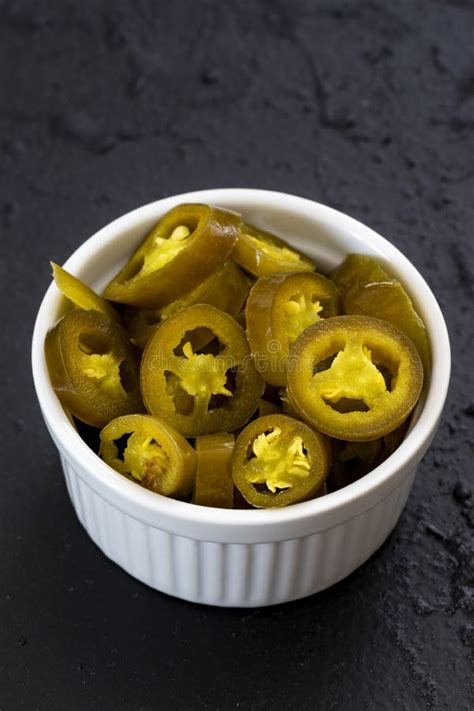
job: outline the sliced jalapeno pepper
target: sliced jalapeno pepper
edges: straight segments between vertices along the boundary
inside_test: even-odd
[[[245,275],[232,260],[228,259],[218,271],[207,279],[189,294],[181,299],[174,301],[163,309],[154,310],[148,309],[140,309],[130,306],[125,309],[125,325],[131,341],[143,349],[156,326],[169,316],[179,311],[195,304],[208,304],[216,307],[235,318],[240,311],[246,300],[250,287],[250,282]],[[198,347],[206,344],[202,338],[192,343]]]
[[[322,487],[328,474],[330,461],[329,446],[324,436],[313,430],[304,423],[284,415],[269,415],[253,421],[240,433],[235,446],[232,462],[234,483],[247,502],[258,508],[280,507],[306,500],[314,496]]]
[[[99,454],[108,465],[123,475],[139,483],[144,487],[162,495],[175,498],[186,498],[191,492],[194,482],[196,463],[196,454],[192,447],[173,427],[157,418],[148,415],[136,414],[117,418],[108,424],[100,433],[101,444]]]
[[[287,272],[272,275],[258,280],[252,288],[247,301],[246,312],[247,334],[257,369],[268,383],[277,386],[284,386],[286,382],[287,363],[290,346],[307,327],[323,318],[334,316],[340,313],[338,290],[330,280],[313,272]]]
[[[264,388],[263,380],[254,367],[243,329],[227,314],[209,305],[198,304],[177,312],[162,322],[149,340],[143,355],[141,367],[141,382],[143,397],[148,411],[165,419],[184,435],[190,437],[221,432],[230,432],[245,424],[255,411]],[[214,338],[205,352],[194,352],[190,339],[194,330],[205,328],[212,332]]]
[[[382,450],[382,437],[368,442],[350,442],[332,439],[332,464],[331,471],[328,477],[328,485],[331,491],[337,490],[358,480],[376,466],[375,462]]]
[[[275,403],[262,398],[259,403],[258,416],[261,417],[268,415],[275,414],[282,414],[282,409],[279,405]]]
[[[247,502],[238,489],[234,486],[233,508],[236,509],[250,510],[254,508],[252,505]]]
[[[387,321],[396,327],[412,340],[420,355],[426,372],[430,370],[430,348],[428,336],[423,321],[417,313],[410,298],[401,283],[388,275],[375,259],[365,255],[353,255],[348,256],[340,266],[332,273],[331,277],[340,290],[345,313],[369,316],[382,319]]]
[[[221,267],[229,256],[237,239],[241,218],[236,213],[200,204],[184,204],[174,208],[163,217],[132,256],[125,266],[108,285],[104,293],[105,297],[112,300],[148,309],[159,309],[185,296]]]
[[[332,439],[332,465],[328,480],[328,484],[331,491],[339,489],[356,481],[374,469],[392,454],[402,441],[407,431],[407,420],[401,426],[381,438],[367,442],[350,442]]]
[[[315,323],[301,334],[290,350],[292,368],[288,370],[288,390],[292,405],[305,421],[320,431],[333,437],[350,441],[369,441],[380,437],[395,429],[404,421],[416,404],[422,389],[423,369],[419,355],[411,341],[395,327],[382,320],[359,316],[338,316]]]
[[[73,310],[65,314],[45,337],[45,354],[52,385],[62,403],[75,417],[90,425],[101,427],[120,415],[143,411],[139,382],[139,363],[137,353],[121,327],[107,316],[96,311]]]
[[[158,313],[150,310],[142,309],[137,309],[133,307],[126,307],[124,317],[124,325],[131,341],[143,351],[151,336],[163,320]],[[212,338],[212,334],[206,329],[197,329],[190,337],[190,341],[194,349],[200,348],[206,345]]]
[[[196,438],[195,445],[197,460],[196,476],[192,502],[199,505],[224,508],[233,508],[234,487],[231,463],[234,444],[234,434],[216,434]]]
[[[380,265],[377,260],[366,255],[354,254],[350,254],[344,260],[330,275],[331,279],[339,288],[344,305],[346,300],[351,301],[364,286],[368,283],[390,281],[390,277]]]
[[[165,319],[180,309],[196,304],[208,304],[216,307],[235,318],[241,310],[247,298],[250,288],[250,281],[231,259],[225,262],[222,268],[202,283],[193,291],[181,299],[170,304],[161,311],[161,317]]]
[[[227,260],[221,269],[207,279],[191,293],[161,310],[154,311],[130,307],[126,309],[125,320],[126,328],[132,341],[143,350],[150,336],[158,324],[163,320],[179,310],[198,303],[214,305],[235,318],[240,311],[247,298],[250,286],[250,282],[232,260]],[[203,337],[197,338],[196,333],[192,344],[197,348],[203,346],[207,342]]]
[[[161,321],[161,318],[158,312],[152,310],[144,309],[129,306],[124,309],[123,321],[125,329],[132,343],[142,350],[145,348],[147,342],[154,331]]]
[[[233,509],[245,509],[247,510],[255,508],[247,502],[238,489],[234,486],[234,498]],[[327,495],[328,491],[328,488],[325,482],[318,491],[314,494],[313,498],[318,498]]]
[[[289,245],[282,239],[270,233],[248,224],[243,224],[238,239],[233,251],[233,257],[238,264],[248,272],[255,277],[267,276],[273,273],[298,270],[309,271],[315,268],[314,262],[308,257]]]
[[[105,299],[93,291],[90,287],[58,265],[53,262],[50,262],[53,272],[53,276],[56,286],[67,299],[75,306],[84,310],[94,310],[107,315],[116,321],[119,321],[119,315],[112,305],[108,303]]]

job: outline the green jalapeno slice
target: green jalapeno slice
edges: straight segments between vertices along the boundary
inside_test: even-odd
[[[291,403],[299,415],[311,426],[333,437],[350,441],[369,441],[380,437],[397,428],[407,417],[414,407],[420,395],[423,382],[423,369],[419,355],[411,341],[400,331],[386,321],[360,316],[338,316],[320,321],[304,331],[291,348],[290,357],[295,365],[288,373],[288,391]]]
[[[50,262],[53,272],[53,277],[56,285],[59,290],[75,307],[85,310],[94,310],[98,312],[106,314],[114,320],[119,322],[119,315],[113,306],[95,292],[88,286],[56,263]]]
[[[289,245],[282,239],[270,233],[249,224],[243,224],[233,251],[233,258],[240,266],[253,276],[257,278],[269,275],[278,272],[302,270],[309,271],[315,268],[314,262],[308,257]]]
[[[107,286],[104,293],[106,299],[149,309],[160,309],[186,295],[219,269],[230,255],[238,235],[241,219],[236,213],[200,204],[183,204],[174,208],[163,217],[135,252],[124,267]]]
[[[208,304],[219,308],[235,318],[240,311],[247,298],[250,286],[249,281],[232,260],[227,260],[219,270],[186,296],[162,309],[156,311],[127,307],[125,314],[125,326],[132,342],[142,349],[144,349],[149,338],[158,324],[163,320],[179,310],[198,303]],[[206,344],[203,338],[198,338],[198,334],[194,334],[192,345],[197,348]]]
[[[196,477],[192,502],[198,505],[225,508],[233,508],[234,487],[231,464],[234,442],[234,434],[214,434],[196,438],[195,445],[197,461]]]
[[[348,256],[340,266],[331,274],[331,278],[339,288],[344,306],[345,313],[379,318],[389,322],[404,333],[413,342],[419,353],[427,374],[430,368],[430,345],[425,325],[416,311],[408,294],[400,282],[390,276],[378,263],[374,258],[364,255],[353,254]]]
[[[401,443],[407,433],[408,420],[395,430],[378,439],[366,442],[350,442],[335,439],[331,440],[332,448],[332,462],[331,471],[328,478],[328,485],[331,491],[340,489],[356,481],[374,469],[389,457]]]
[[[135,414],[117,418],[108,424],[100,433],[101,444],[99,454],[108,465],[123,475],[137,482],[146,488],[165,496],[181,499],[186,498],[191,492],[194,483],[196,464],[196,453],[190,444],[172,427],[168,423],[149,415]]]
[[[234,483],[246,501],[257,508],[280,507],[306,500],[316,495],[324,485],[329,469],[330,462],[329,445],[325,437],[312,429],[303,422],[284,415],[275,414],[258,418],[245,427],[237,439],[232,460]]]
[[[307,327],[323,318],[334,316],[340,313],[338,291],[332,282],[319,274],[303,271],[280,273],[259,279],[251,289],[246,306],[247,334],[256,366],[266,382],[276,386],[286,386],[289,349],[296,339]]]
[[[198,304],[179,311],[163,321],[149,340],[143,355],[141,367],[141,384],[144,401],[149,412],[165,419],[184,435],[190,437],[221,432],[230,432],[244,425],[256,410],[264,388],[263,380],[255,369],[243,329],[227,314],[212,306]],[[192,345],[192,334],[198,329],[207,329],[210,333],[210,341],[203,351],[195,350]]]
[[[45,354],[52,385],[62,403],[75,417],[88,424],[101,428],[117,416],[144,411],[139,384],[139,363],[138,354],[121,327],[107,316],[96,311],[73,310],[65,314],[48,333],[45,340]]]

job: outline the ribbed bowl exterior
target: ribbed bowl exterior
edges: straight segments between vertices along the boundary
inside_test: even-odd
[[[408,475],[402,485],[365,512],[340,524],[311,535],[280,541],[254,544],[222,543],[184,537],[147,524],[118,509],[90,487],[63,456],[61,460],[70,498],[79,519],[91,538],[105,555],[133,576],[156,590],[193,602],[218,606],[251,607],[277,604],[307,596],[326,588],[347,576],[365,561],[380,547],[394,527],[404,506],[414,479],[415,469]]]

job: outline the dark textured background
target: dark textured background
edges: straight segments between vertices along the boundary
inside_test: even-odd
[[[446,709],[463,711],[473,707],[472,671],[474,632],[472,450],[474,412],[471,307],[474,293],[473,235],[474,141],[474,4],[473,0],[375,2],[192,1],[0,2],[0,178],[2,347],[1,352],[2,465],[0,504],[0,709],[83,710],[228,709]],[[438,437],[420,468],[415,487],[398,527],[383,548],[349,579],[312,598],[271,609],[235,611],[199,607],[163,596],[141,585],[105,559],[80,527],[69,504],[56,453],[40,418],[30,378],[29,345],[34,316],[49,279],[48,258],[62,262],[86,237],[120,214],[156,198],[186,190],[219,186],[252,186],[292,192],[328,203],[366,222],[393,241],[427,277],[444,310],[452,338],[454,369],[449,401]]]

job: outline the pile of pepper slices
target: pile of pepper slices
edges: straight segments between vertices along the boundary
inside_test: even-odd
[[[390,455],[403,439],[409,417],[421,393],[424,372],[430,371],[430,351],[426,330],[403,286],[370,257],[351,254],[328,278],[316,272],[314,262],[274,235],[244,222],[239,214],[202,204],[182,204],[167,212],[100,295],[57,265],[53,264],[54,281],[69,303],[64,314],[46,336],[45,352],[52,385],[65,408],[78,420],[101,430],[99,454],[104,461],[124,476],[159,494],[208,506],[228,508],[279,507],[320,496],[355,481]]]

